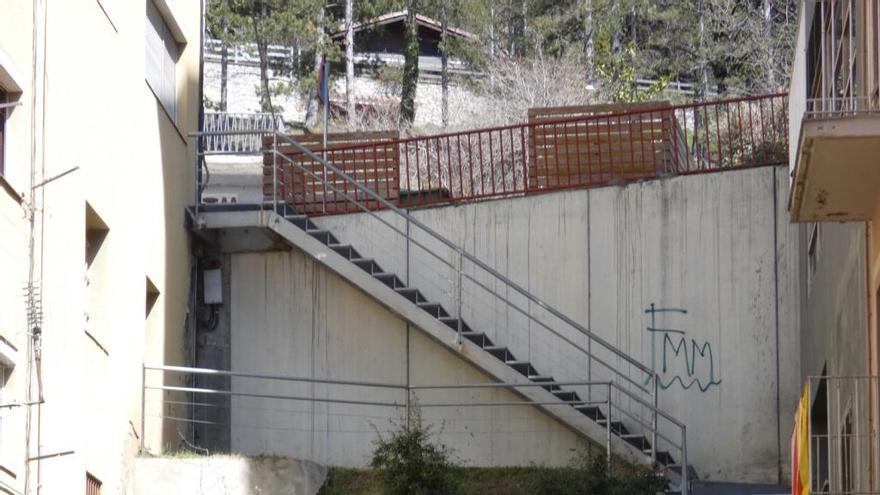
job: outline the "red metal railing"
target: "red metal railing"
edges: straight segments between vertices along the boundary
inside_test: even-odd
[[[328,161],[395,204],[406,207],[526,194],[734,168],[779,164],[787,162],[787,94],[775,94],[677,105],[662,104],[553,120],[532,120],[527,123],[453,133],[397,139],[326,149]],[[295,207],[311,214],[330,214],[360,211],[345,195],[346,182],[301,153],[289,157],[304,167],[295,166],[287,160],[275,159],[283,194]],[[304,168],[320,173],[322,180],[300,176]]]

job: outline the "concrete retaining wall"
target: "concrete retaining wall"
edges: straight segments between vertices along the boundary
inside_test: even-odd
[[[788,223],[786,209],[788,183],[784,168],[761,168],[665,179],[617,187],[572,191],[414,211],[414,216],[592,331],[662,374],[661,408],[688,424],[690,458],[702,479],[776,483],[780,472],[787,478],[788,434],[799,389],[799,274],[798,229]],[[480,375],[425,338],[370,299],[296,252],[234,255],[232,265],[232,369],[393,381],[409,379],[425,382],[478,380]],[[568,340],[587,346],[584,336],[547,318],[540,308],[504,287],[481,288],[475,281],[488,282],[474,266],[465,266],[473,280],[464,283],[462,311],[469,323],[558,379],[602,379],[608,376],[560,338],[518,315],[503,299],[529,311]],[[565,462],[576,440],[563,427],[532,410],[472,409],[442,412],[455,433],[444,436],[471,463],[489,465],[535,462]],[[456,308],[455,252],[439,249],[448,266],[429,256],[365,214],[323,218],[318,221],[388,270],[408,275],[411,283],[450,308]],[[375,433],[352,425],[374,411],[303,403],[285,433],[299,456],[333,464],[362,465]],[[233,446],[247,452],[283,450],[280,433],[233,426]],[[402,230],[408,228],[385,212],[378,215]],[[611,355],[594,349],[602,358],[617,363]]]
[[[327,472],[326,468],[311,462],[275,456],[249,458],[243,457],[214,457],[171,458],[138,458],[135,465],[135,495],[273,495],[315,495],[324,482]]]

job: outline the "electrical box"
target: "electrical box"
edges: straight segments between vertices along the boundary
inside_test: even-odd
[[[207,269],[203,271],[203,295],[205,304],[223,304],[222,276],[220,267],[215,269]]]

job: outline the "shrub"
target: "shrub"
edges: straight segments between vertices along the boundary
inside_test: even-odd
[[[571,467],[560,469],[543,471],[536,480],[531,492],[535,495],[653,495],[666,492],[669,483],[661,474],[636,468],[618,469],[618,473],[611,472],[608,468],[605,454],[585,447],[577,456]]]
[[[401,426],[389,437],[385,438],[379,435],[371,462],[371,467],[377,471],[377,477],[383,493],[387,495],[451,495],[459,492],[459,487],[454,476],[450,450],[441,443],[431,441],[432,428],[423,425],[418,407],[411,408],[409,421]]]

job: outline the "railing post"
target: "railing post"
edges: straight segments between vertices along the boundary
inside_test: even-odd
[[[140,434],[140,449],[142,453],[145,448],[145,410],[146,388],[146,366],[142,364],[141,401]]]
[[[686,425],[682,425],[681,430],[682,459],[681,462],[681,484],[680,491],[682,495],[689,495],[689,471],[688,466],[687,443]]]
[[[659,389],[658,382],[659,382],[656,372],[653,377],[652,398],[653,407],[652,412],[652,428],[651,451],[651,457],[652,463],[656,463],[657,459],[656,457],[657,451],[657,440],[658,436],[657,432],[658,428],[658,393]]]
[[[459,258],[457,274],[458,278],[457,287],[457,344],[462,344],[462,329],[463,325],[462,306],[462,279],[463,257],[463,251],[459,248],[458,255],[459,253]]]
[[[278,175],[277,171],[278,167],[278,160],[277,155],[278,151],[277,146],[277,131],[273,133],[273,186],[272,190],[273,198],[273,213],[278,213],[278,196],[277,192],[278,188]]]
[[[607,404],[606,427],[606,463],[608,474],[611,474],[612,457],[611,444],[611,436],[612,398],[612,385],[610,381],[607,385]]]

